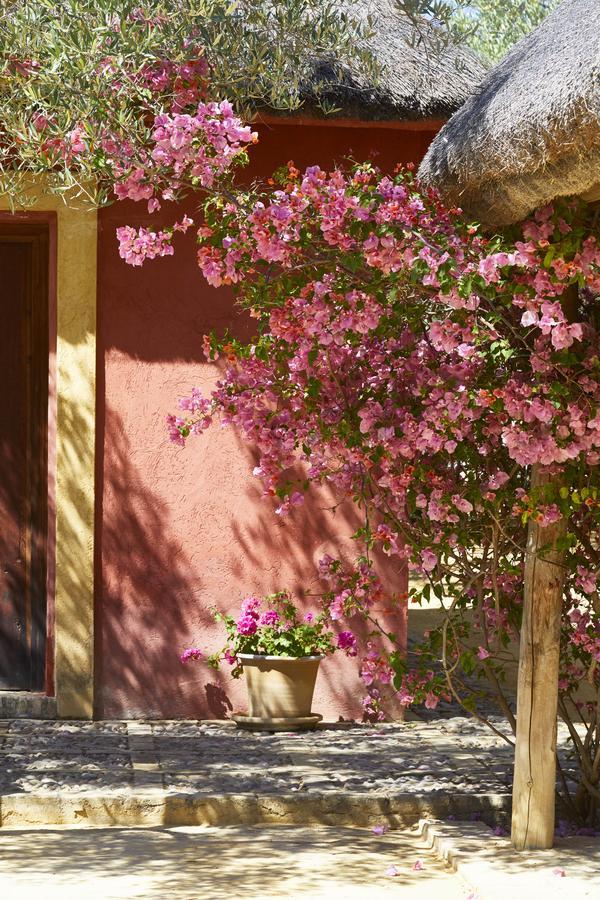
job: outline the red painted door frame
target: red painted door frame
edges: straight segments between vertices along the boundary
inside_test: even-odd
[[[55,523],[56,365],[56,215],[52,213],[0,213],[0,240],[6,246],[12,243],[26,268],[26,283],[23,287],[27,308],[25,324],[21,329],[25,343],[23,350],[27,359],[25,443],[26,488],[23,507],[23,520],[26,537],[22,542],[23,557],[17,564],[22,592],[23,629],[22,642],[29,665],[27,671],[22,669],[18,678],[9,678],[5,672],[0,687],[43,691],[51,696],[54,692],[53,658]],[[10,257],[5,249],[5,263]]]

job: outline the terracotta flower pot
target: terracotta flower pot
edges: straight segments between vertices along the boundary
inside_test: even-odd
[[[259,655],[239,654],[246,682],[248,699],[248,716],[237,715],[233,717],[239,726],[269,730],[295,730],[314,727],[322,717],[312,713],[311,708],[317,675],[322,656],[297,657],[283,657]]]

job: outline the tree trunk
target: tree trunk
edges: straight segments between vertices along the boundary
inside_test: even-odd
[[[512,841],[517,850],[552,848],[554,835],[556,781],[556,743],[560,630],[563,595],[565,552],[556,548],[556,540],[567,533],[567,520],[562,520],[544,529],[530,519],[525,559],[523,617],[521,632],[517,702],[517,726],[513,788]],[[558,479],[562,484],[562,476],[544,474],[538,466],[533,466],[531,488],[539,487]]]

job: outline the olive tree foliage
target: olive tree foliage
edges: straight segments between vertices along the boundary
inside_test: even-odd
[[[488,62],[495,63],[505,55],[517,41],[540,24],[558,4],[559,0],[476,0],[457,12],[456,29],[464,28],[471,46]]]
[[[227,96],[243,115],[263,106],[278,110],[292,110],[300,106],[312,59],[320,54],[352,61],[376,79],[376,67],[364,44],[372,25],[369,17],[356,18],[328,0],[317,5],[309,0],[258,2],[252,0],[56,0],[14,0],[3,5],[0,15],[0,191],[19,198],[28,177],[46,173],[52,191],[93,192],[95,202],[108,201],[107,180],[102,178],[105,156],[101,143],[108,136],[129,140],[133,148],[148,147],[150,126],[156,114],[171,109],[173,92],[197,83],[202,75],[204,100]],[[73,153],[57,153],[60,143],[77,128]],[[159,82],[148,77],[159,73],[162,65],[165,77]]]
[[[205,101],[228,98],[241,116],[247,119],[259,109],[294,111],[303,105],[307,87],[325,115],[336,111],[327,98],[329,83],[311,79],[316,59],[339,60],[351,65],[375,84],[380,70],[370,51],[368,39],[376,25],[377,5],[359,0],[233,0],[5,0],[0,6],[0,191],[17,202],[25,203],[30,179],[44,174],[49,190],[75,197],[81,194],[98,205],[111,201],[115,173],[110,170],[110,140],[129,143],[133,155],[143,155],[151,142],[151,124],[160,113],[173,111],[173,98],[189,90]],[[471,5],[465,0],[396,0],[399,15],[407,17],[413,26],[407,42],[424,46],[433,55],[468,40],[473,24],[457,17]],[[324,67],[336,77],[335,66]]]

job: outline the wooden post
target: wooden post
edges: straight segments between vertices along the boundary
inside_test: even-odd
[[[560,629],[563,594],[565,552],[556,548],[556,541],[567,533],[567,520],[543,528],[530,520],[525,559],[523,614],[521,633],[517,701],[517,726],[513,791],[512,826],[512,842],[516,849],[545,849],[553,846],[555,813],[556,746]],[[533,466],[531,488],[540,487],[558,477],[541,473],[540,466]]]

